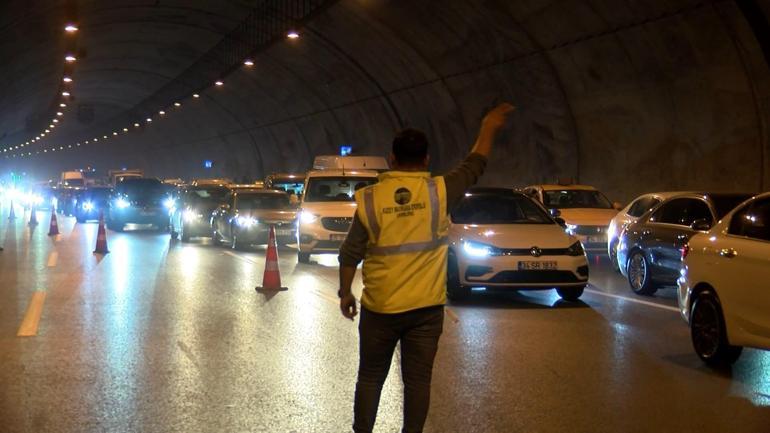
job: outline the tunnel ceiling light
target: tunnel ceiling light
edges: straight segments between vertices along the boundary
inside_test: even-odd
[[[46,134],[49,133],[50,133],[50,130],[46,129],[45,132]],[[45,135],[45,134],[41,134],[41,135]]]
[[[67,54],[65,57],[65,61],[68,63],[72,63],[76,61],[77,59],[74,55],[70,54]]]
[[[103,138],[106,139],[109,137],[106,135],[104,135]]]
[[[159,112],[160,115],[164,115],[166,114],[165,111],[161,110]]]
[[[192,95],[194,99],[195,98],[199,98],[200,96],[200,95],[196,93]]]
[[[147,118],[146,121],[148,122],[152,122],[152,118]]]
[[[119,134],[117,132],[113,132],[113,136],[117,136]]]
[[[217,86],[223,86],[224,84],[225,83],[221,80],[217,80],[214,84]]]
[[[176,107],[180,107],[181,105],[181,103],[179,102],[175,102],[174,105]]]
[[[244,59],[244,65],[248,67],[250,67],[254,66],[254,61],[250,59],[246,59],[245,61]]]
[[[98,138],[94,138],[93,140],[94,142],[98,142]]]
[[[292,39],[296,39],[300,37],[299,33],[295,30],[290,30],[287,34],[287,38]]]
[[[62,146],[60,146],[60,150],[63,150],[65,148]]]
[[[128,128],[123,128],[124,133],[125,132],[128,132],[129,131]]]
[[[60,103],[59,106],[63,108],[67,107],[68,106],[64,103]]]
[[[57,119],[53,119],[52,121],[53,123],[57,123],[60,121]]]
[[[134,123],[134,127],[138,127],[137,128],[141,125],[138,123]]]
[[[59,116],[63,116],[63,112],[57,112],[56,115]]]
[[[79,29],[76,24],[70,23],[66,25],[64,29],[67,33],[74,33],[78,31]]]
[[[70,92],[66,91],[63,91],[62,94],[62,96],[69,97],[71,95]]]
[[[64,76],[66,77],[63,77],[63,81],[66,83],[70,83],[74,80],[70,77],[68,76]]]

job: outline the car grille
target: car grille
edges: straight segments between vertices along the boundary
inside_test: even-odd
[[[500,249],[500,256],[531,256],[531,248],[524,248],[522,249]],[[569,249],[565,248],[555,248],[551,249],[541,249],[541,253],[540,256],[556,256],[567,255]]]
[[[327,230],[337,232],[347,233],[352,225],[353,217],[327,217],[321,219],[322,226]]]
[[[504,284],[508,283],[512,284],[543,283],[552,283],[556,285],[562,283],[576,283],[581,281],[571,272],[560,270],[530,270],[526,271],[504,271],[497,274],[488,282],[490,283]]]
[[[573,233],[577,235],[590,236],[601,235],[607,232],[607,226],[592,226],[586,225],[584,226],[578,226],[574,229]]]

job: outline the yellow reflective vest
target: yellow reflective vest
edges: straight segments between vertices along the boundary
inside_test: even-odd
[[[357,214],[367,231],[369,239],[363,266],[363,279],[364,287],[361,303],[368,310],[380,313],[397,313],[446,303],[447,236],[449,229],[446,188],[443,177],[431,177],[429,172],[405,172],[393,171],[379,175],[379,183],[356,191]]]

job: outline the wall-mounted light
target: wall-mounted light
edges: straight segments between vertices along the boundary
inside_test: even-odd
[[[67,54],[65,57],[65,61],[68,63],[72,63],[76,61],[77,59],[74,55],[70,54]]]
[[[244,65],[248,67],[250,67],[254,66],[254,64],[253,60],[249,59],[245,59],[247,60],[244,60]]]
[[[66,25],[64,29],[67,33],[74,33],[78,31],[79,30],[78,28],[75,24],[71,23],[70,23]]]

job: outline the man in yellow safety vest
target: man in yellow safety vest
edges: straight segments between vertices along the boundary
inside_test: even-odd
[[[432,177],[428,171],[428,140],[422,132],[412,129],[402,131],[394,138],[391,159],[392,171],[380,175],[378,183],[356,191],[357,210],[350,231],[340,250],[340,307],[344,316],[352,320],[357,314],[356,300],[350,290],[358,264],[363,260],[363,293],[361,299],[362,312],[359,325],[360,345],[360,361],[355,396],[353,429],[355,433],[371,433],[375,422],[382,387],[388,373],[396,345],[400,340],[404,391],[404,433],[421,433],[426,419],[430,400],[430,386],[433,364],[442,330],[446,298],[447,236],[449,228],[449,212],[483,173],[495,138],[513,107],[508,104],[501,104],[489,112],[483,119],[479,135],[471,152],[459,166],[445,176]]]

